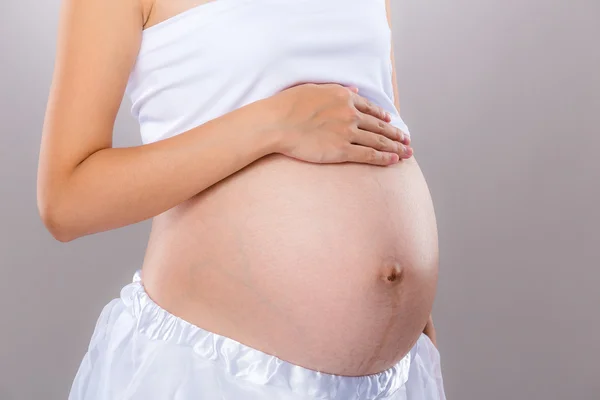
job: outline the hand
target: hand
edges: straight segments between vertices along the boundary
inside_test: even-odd
[[[423,331],[431,340],[436,347],[437,347],[436,340],[436,333],[435,328],[433,324],[433,320],[431,314],[430,314],[429,318],[425,327]]]
[[[399,129],[390,124],[389,114],[363,97],[357,94],[358,90],[354,88],[349,88],[336,84],[316,84],[308,83],[286,89],[271,97],[277,109],[281,111],[278,127],[283,133],[278,152],[287,156],[314,163],[332,163],[353,162],[384,166],[396,163],[401,159],[411,157],[414,151],[409,146],[410,138]]]

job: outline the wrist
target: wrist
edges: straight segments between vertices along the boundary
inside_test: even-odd
[[[285,117],[285,112],[280,101],[275,97],[269,97],[253,103],[249,105],[249,110],[252,117],[252,125],[257,138],[262,144],[262,148],[265,154],[278,153],[284,153],[288,143],[288,135],[285,134],[284,124],[282,123]]]

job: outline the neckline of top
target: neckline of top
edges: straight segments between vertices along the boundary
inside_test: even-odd
[[[149,35],[159,31],[177,22],[185,19],[201,12],[207,12],[217,10],[220,8],[223,11],[230,9],[236,5],[242,4],[247,2],[250,0],[210,0],[210,1],[194,6],[170,17],[142,30],[142,35]]]

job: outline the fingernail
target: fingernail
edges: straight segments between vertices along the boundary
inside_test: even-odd
[[[412,148],[407,146],[406,149],[406,155],[411,156],[412,156],[413,152],[413,149]]]

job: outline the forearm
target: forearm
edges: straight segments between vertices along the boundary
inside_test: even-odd
[[[54,236],[61,241],[69,241],[81,236],[112,229],[139,222],[157,215],[173,207],[275,150],[278,144],[278,134],[267,102],[256,102],[176,136],[147,145],[125,148],[108,148],[97,151],[82,162],[57,186],[51,202],[52,206],[45,219],[46,224]]]

